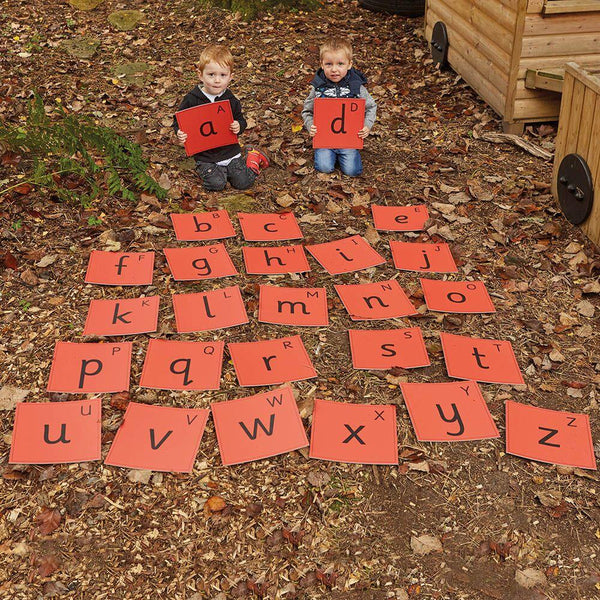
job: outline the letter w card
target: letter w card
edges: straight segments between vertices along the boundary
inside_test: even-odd
[[[395,206],[371,205],[375,229],[382,231],[392,231],[396,232],[409,231],[422,231],[426,222],[429,218],[429,214],[426,205],[422,204],[423,205]]]
[[[317,459],[350,463],[367,464],[392,465],[398,464],[398,454],[396,416],[396,407],[391,405],[353,404],[316,399],[314,407],[309,457]]]
[[[293,394],[289,386],[273,391],[249,397],[211,404],[220,453],[224,465],[238,464],[274,456],[308,446],[308,442]]]
[[[361,98],[315,98],[313,120],[318,132],[313,138],[313,148],[348,149],[363,149],[363,140],[358,136],[358,132],[364,127],[365,99]]]
[[[345,238],[336,241],[307,246],[307,249],[329,274],[338,274],[351,272],[369,268],[386,263],[385,259],[378,253],[369,244],[362,236],[356,235]]]
[[[186,241],[199,241],[214,240],[234,237],[236,234],[227,210],[218,210],[218,211],[198,213],[174,213],[170,214],[177,240]]]
[[[435,383],[401,383],[400,386],[418,441],[435,442],[460,441],[498,438],[499,434],[477,383],[472,381],[463,382]]]
[[[53,464],[92,461],[101,459],[101,401],[98,397],[89,400],[45,403],[17,403],[9,462],[19,464]]]
[[[159,304],[159,296],[153,296],[128,299],[93,299],[90,304],[83,335],[114,336],[129,335],[152,332],[156,331],[157,327]]]
[[[447,281],[428,279],[419,279],[428,309],[434,311],[453,313],[494,313],[495,309],[484,283],[480,281]]]
[[[258,321],[284,325],[307,326],[325,326],[329,325],[326,288],[297,288],[260,285]]]
[[[209,414],[208,409],[191,409],[159,406],[130,402],[124,415],[123,422],[116,435],[105,461],[105,464],[134,469],[158,471],[191,473],[193,465]]]
[[[84,282],[92,284],[127,286],[152,285],[154,261],[154,252],[135,252],[129,253],[92,250]]]
[[[573,413],[540,408],[506,400],[506,452],[522,457],[543,462],[596,470],[596,462],[591,434],[589,416],[585,414]]]
[[[268,213],[264,214],[254,213],[238,213],[238,217],[245,241],[272,241],[291,240],[304,238],[293,212],[285,212],[283,213]]]

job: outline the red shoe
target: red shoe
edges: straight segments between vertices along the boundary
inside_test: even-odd
[[[246,162],[247,167],[257,174],[258,174],[261,168],[265,168],[269,166],[269,161],[265,155],[259,150],[254,149],[249,151],[247,155]]]

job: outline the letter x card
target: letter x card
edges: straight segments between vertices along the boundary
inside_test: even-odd
[[[171,213],[170,217],[173,225],[177,240],[186,241],[199,241],[214,240],[234,237],[236,233],[228,213],[225,209],[216,211],[199,213]]]
[[[363,140],[358,136],[358,132],[364,127],[365,99],[361,98],[315,98],[314,103],[314,124],[317,129],[317,133],[313,138],[313,148],[328,148],[343,149],[348,148],[363,149]]]
[[[428,279],[419,279],[428,309],[434,311],[453,313],[495,313],[495,308],[487,291],[485,284],[481,281],[447,281]]]
[[[93,250],[90,255],[85,279],[85,283],[105,285],[126,286],[152,285],[154,261],[154,252],[137,252],[130,253]]]
[[[159,296],[151,296],[129,299],[93,299],[90,304],[83,334],[87,335],[110,336],[118,336],[154,332],[157,328],[159,304]]]
[[[423,205],[395,206],[371,205],[374,225],[377,230],[384,231],[400,232],[407,231],[422,231],[426,222],[429,218],[429,214],[426,205],[422,204]]]
[[[283,213],[238,213],[238,217],[245,241],[272,241],[291,240],[304,238],[293,212],[285,212]]]
[[[242,247],[242,252],[246,270],[248,274],[257,274],[268,275],[306,272],[311,271],[303,246],[299,245],[292,245],[288,246],[260,247],[250,247],[246,246]]]
[[[237,275],[238,273],[223,243],[213,245],[178,248],[165,248],[164,252],[174,279],[178,281],[187,281],[211,279]]]
[[[352,272],[369,268],[386,263],[385,259],[371,247],[367,241],[359,235],[350,236],[336,241],[307,246],[306,248],[329,274],[338,274]]]
[[[449,247],[447,243],[427,243],[392,241],[391,240],[390,247],[396,270],[402,270],[422,272],[453,273],[458,271]]]
[[[329,325],[326,288],[298,288],[261,285],[259,296],[259,309],[258,318],[260,322],[285,325],[306,326],[325,326]]]

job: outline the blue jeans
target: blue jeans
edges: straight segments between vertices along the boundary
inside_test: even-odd
[[[315,169],[320,172],[329,173],[333,172],[337,159],[341,170],[346,176],[355,177],[361,175],[363,170],[361,156],[358,149],[332,149],[316,148],[314,154],[314,161]]]

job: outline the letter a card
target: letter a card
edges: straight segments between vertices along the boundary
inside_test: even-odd
[[[475,440],[498,438],[499,434],[477,383],[472,381],[463,382],[435,383],[401,383],[400,386],[418,441],[439,442]]]
[[[172,213],[170,216],[174,229],[177,240],[184,241],[202,241],[222,239],[233,237],[236,235],[232,222],[226,209],[217,211],[198,213]]]
[[[85,283],[104,285],[127,286],[152,285],[154,261],[154,252],[137,252],[130,253],[92,250],[85,278]]]
[[[398,454],[396,416],[396,407],[391,405],[353,404],[316,399],[314,407],[309,457],[317,459],[350,463],[367,464],[392,465],[398,464]]]
[[[456,265],[448,244],[444,243],[432,243],[402,242],[393,240],[389,242],[394,264],[396,269],[421,272],[452,273],[458,272]]]
[[[224,465],[233,465],[258,460],[288,452],[308,446],[308,441],[292,391],[288,386],[270,392],[224,402],[212,403],[211,406],[220,453]]]
[[[151,296],[129,299],[95,299],[91,300],[83,333],[84,335],[113,336],[129,335],[153,332],[157,329],[159,302],[159,296]]]
[[[433,311],[453,313],[494,313],[495,309],[484,283],[480,281],[447,281],[428,279],[419,279],[428,309]]]
[[[426,222],[429,218],[429,214],[426,205],[395,206],[371,205],[375,229],[382,231],[400,232],[407,231],[422,231]]]
[[[238,273],[223,243],[213,245],[179,248],[165,248],[164,252],[174,279],[178,281],[190,281],[211,279],[237,275]]]
[[[140,381],[140,387],[170,390],[218,390],[220,383],[224,345],[223,341],[207,342],[197,342],[150,339]]]
[[[190,409],[160,406],[129,402],[122,424],[117,432],[105,461],[109,465],[135,469],[158,471],[191,473],[209,414],[208,409]]]
[[[293,336],[284,338],[254,342],[229,343],[228,347],[240,385],[246,387],[281,384],[287,382],[309,379],[318,376],[307,353],[300,336]]]
[[[298,288],[261,285],[259,296],[259,309],[258,318],[260,322],[285,325],[306,326],[325,326],[329,325],[326,288]]]
[[[317,133],[313,138],[313,148],[328,148],[341,149],[348,148],[363,149],[363,140],[358,136],[358,132],[364,127],[365,99],[359,98],[316,98],[314,102],[314,124],[317,128]]]
[[[597,468],[588,415],[540,408],[511,401],[506,401],[506,452],[524,458],[548,463],[564,465],[593,470]]]
[[[462,336],[440,332],[440,336],[448,375],[453,378],[471,380],[482,382],[518,385],[525,384],[510,341],[503,341]]]
[[[51,392],[78,393],[103,393],[124,391],[129,389],[130,368],[132,344],[127,342],[119,343],[76,343],[56,341],[47,390]]]
[[[101,456],[101,401],[98,397],[89,400],[45,403],[17,403],[9,462],[19,464],[52,464],[81,462],[99,460]]]
[[[268,275],[306,272],[311,271],[303,246],[299,245],[292,245],[288,246],[262,247],[242,247],[242,252],[247,274],[253,274]]]
[[[238,217],[245,241],[276,241],[300,239],[304,237],[292,211],[282,213],[238,213]]]
[[[336,241],[307,246],[307,249],[329,274],[338,274],[352,272],[383,264],[386,262],[384,258],[374,250],[362,236],[358,235],[350,236]]]

